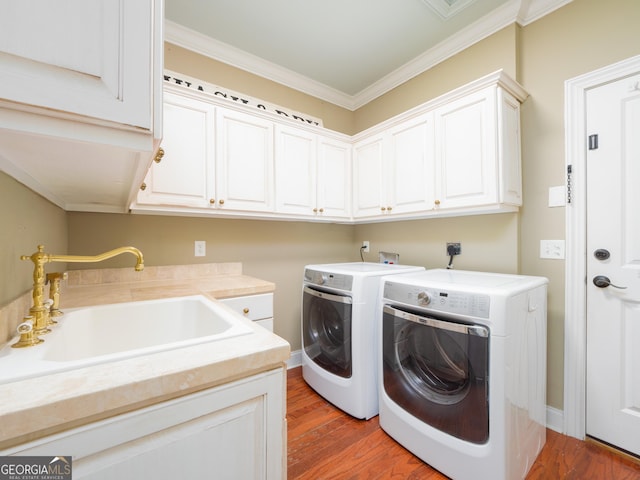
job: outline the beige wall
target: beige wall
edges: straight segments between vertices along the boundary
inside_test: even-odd
[[[355,225],[355,251],[365,239],[370,241],[370,253],[365,255],[365,261],[378,262],[380,251],[398,253],[402,264],[417,265],[429,268],[445,268],[450,259],[446,254],[446,242],[461,242],[462,254],[454,258],[453,268],[508,273],[518,273],[518,243],[519,223],[518,214],[512,213],[486,215],[368,224]]]
[[[38,244],[44,244],[49,253],[65,253],[67,249],[67,224],[65,212],[42,197],[34,193],[4,173],[0,172],[0,308],[30,290],[33,283],[33,264],[29,261],[22,261],[18,258],[22,255],[30,255],[36,251]]]
[[[302,268],[307,263],[358,260],[359,241],[369,240],[373,250],[366,259],[375,261],[378,249],[400,253],[401,262],[440,267],[447,261],[444,251],[446,241],[462,241],[462,255],[455,260],[455,267],[542,275],[549,278],[548,378],[548,405],[562,409],[563,398],[564,261],[538,259],[540,239],[564,239],[564,208],[547,208],[548,187],[564,184],[564,81],[575,76],[640,53],[637,31],[640,24],[640,3],[636,0],[575,0],[568,5],[525,27],[509,26],[353,113],[168,44],[166,50],[167,68],[325,119],[325,127],[351,134],[485,74],[501,68],[513,76],[532,94],[522,107],[522,127],[524,203],[521,213],[351,226],[304,223],[68,213],[69,253],[92,254],[124,244],[134,244],[144,251],[148,264],[194,263],[193,240],[207,240],[207,257],[201,261],[243,261],[246,273],[277,282],[276,331],[291,342],[293,350],[299,348],[299,292]],[[20,293],[27,289],[29,283],[16,256],[42,242],[64,248],[65,218],[56,208],[0,175],[2,225],[8,228],[0,241],[3,293],[0,302],[12,296],[6,289]],[[13,205],[19,204],[20,213],[13,213]]]

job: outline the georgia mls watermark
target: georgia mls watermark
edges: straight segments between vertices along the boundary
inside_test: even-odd
[[[0,456],[0,480],[72,480],[72,460],[71,456]]]

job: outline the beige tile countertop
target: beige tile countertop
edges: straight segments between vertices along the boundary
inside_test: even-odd
[[[239,315],[238,319],[252,326],[253,333],[209,344],[202,344],[14,382],[0,385],[0,451],[38,438],[123,413],[283,366],[291,353],[288,342]],[[166,267],[148,267],[142,272],[125,269],[70,271],[61,298],[61,309],[113,303],[202,294],[215,298],[222,298],[272,292],[276,289],[273,283],[243,275],[241,263]]]

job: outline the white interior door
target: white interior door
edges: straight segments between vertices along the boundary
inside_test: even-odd
[[[640,456],[640,212],[640,104],[640,75],[635,75],[589,90],[586,97],[589,144],[587,159],[587,344],[586,434]]]

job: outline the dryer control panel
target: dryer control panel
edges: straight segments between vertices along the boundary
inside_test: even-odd
[[[353,276],[349,275],[319,271],[307,268],[304,273],[304,281],[311,284],[347,291],[351,291],[353,283]]]
[[[488,319],[490,314],[490,299],[489,295],[440,289],[386,281],[384,285],[383,298],[392,302],[396,302],[423,310],[436,311],[464,316]]]

